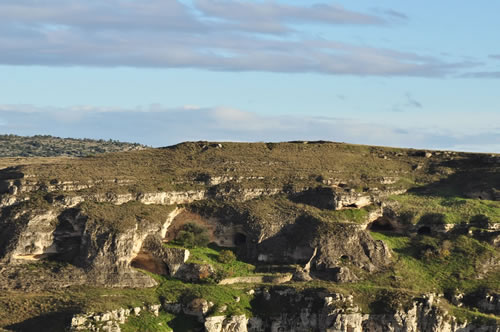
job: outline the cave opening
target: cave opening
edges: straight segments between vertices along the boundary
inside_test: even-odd
[[[386,219],[382,218],[381,218],[372,222],[369,226],[369,230],[374,231],[394,231],[395,229],[393,225]]]
[[[431,233],[431,228],[428,226],[423,226],[419,228],[417,232],[420,235],[430,235]]]
[[[236,233],[234,236],[233,241],[236,246],[238,246],[246,244],[247,240],[247,236],[245,234],[241,233]]]
[[[149,272],[162,275],[167,275],[168,273],[166,265],[162,261],[155,257],[149,252],[141,250],[137,255],[137,256],[132,259],[131,263],[131,267],[148,271]]]

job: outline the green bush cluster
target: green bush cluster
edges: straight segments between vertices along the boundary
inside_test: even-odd
[[[207,246],[210,242],[210,237],[206,229],[194,223],[191,222],[184,225],[181,231],[179,231],[175,238],[176,243],[187,248],[202,247]]]

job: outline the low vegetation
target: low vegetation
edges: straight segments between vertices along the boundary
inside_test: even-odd
[[[87,202],[82,203],[79,207],[82,213],[88,218],[87,222],[108,227],[111,229],[123,232],[136,226],[145,227],[150,224],[162,225],[170,212],[175,208],[174,206],[152,205],[145,205],[135,201],[128,202],[121,205],[117,205],[109,203]]]
[[[183,225],[182,229],[178,232],[173,243],[183,247],[191,249],[195,247],[203,247],[207,246],[210,241],[210,238],[207,230],[204,228],[194,223],[188,223]]]
[[[454,196],[455,197],[439,196],[423,195],[408,193],[410,194],[397,195],[391,196],[388,201],[397,202],[397,207],[398,213],[404,216],[404,221],[408,223],[463,224],[474,223],[479,224],[500,222],[500,201],[472,199]]]
[[[144,148],[144,146],[136,143],[126,143],[113,140],[103,140],[63,138],[46,135],[27,136],[7,135],[0,135],[0,157],[53,157],[57,156],[78,157],[82,157],[89,156],[101,153],[135,150]]]

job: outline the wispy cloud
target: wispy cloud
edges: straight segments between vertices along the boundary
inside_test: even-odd
[[[392,17],[402,20],[408,20],[409,18],[406,14],[390,9],[379,9],[378,12],[381,12]]]
[[[406,93],[405,95],[407,100],[406,106],[416,108],[421,108],[423,107],[421,103],[415,99],[414,99],[410,93]]]
[[[412,76],[439,77],[454,73],[460,69],[478,65],[470,62],[447,62],[436,56],[363,45],[320,39],[302,30],[304,23],[333,27],[346,24],[372,27],[392,25],[406,16],[390,9],[383,9],[368,13],[352,10],[339,6],[321,3],[308,6],[290,5],[274,1],[256,2],[252,1],[196,0],[189,6],[179,1],[150,0],[146,1],[111,0],[107,1],[89,0],[49,0],[42,3],[36,0],[5,0],[0,2],[0,64],[12,65],[83,66],[121,66],[175,68],[197,68],[220,71],[309,72],[338,75]]]
[[[331,25],[342,24],[373,25],[387,24],[387,14],[383,13],[376,15],[368,14],[349,10],[341,6],[318,3],[308,6],[294,6],[270,1],[265,4],[257,2],[226,0],[195,0],[195,7],[207,17],[214,17],[234,23],[236,27],[252,27],[252,31],[259,31],[259,24],[262,24],[264,32],[278,32],[287,31],[285,25],[299,22],[320,23]],[[276,29],[265,29],[268,27],[276,27]],[[382,15],[386,14],[386,18]]]
[[[127,141],[133,141],[155,146],[164,146],[188,140],[266,141],[309,140],[330,140],[364,144],[443,149],[460,149],[491,152],[500,151],[500,128],[484,130],[477,134],[470,130],[465,133],[455,129],[434,126],[420,127],[389,125],[385,123],[346,118],[303,116],[267,116],[228,107],[200,107],[186,106],[174,108],[167,108],[157,105],[126,110],[115,108],[103,108],[88,106],[80,106],[69,109],[45,107],[39,108],[28,105],[0,105],[0,132],[25,135],[46,134],[67,137],[111,138]],[[64,109],[67,116],[61,118]]]
[[[398,103],[392,106],[392,111],[395,112],[404,112],[408,110],[415,109],[419,109],[423,108],[423,107],[422,103],[417,100],[408,92],[404,95],[405,101],[401,103]]]
[[[493,54],[488,56],[490,57],[488,58],[500,60],[500,54]]]
[[[485,79],[483,78],[492,79],[496,79],[500,78],[500,71],[482,71],[480,72],[472,72],[466,73],[460,76],[460,77],[465,78],[478,78]]]

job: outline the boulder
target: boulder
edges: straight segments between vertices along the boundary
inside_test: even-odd
[[[189,282],[195,282],[209,278],[213,276],[215,272],[214,268],[209,264],[187,263],[189,264],[183,264],[178,270],[173,277]]]

